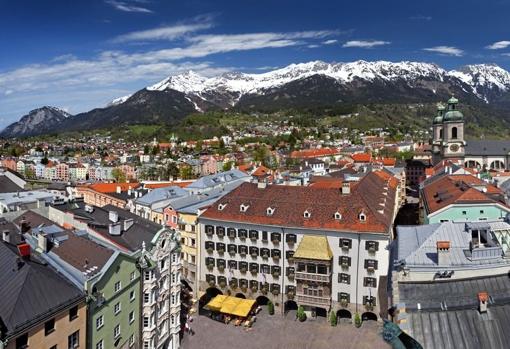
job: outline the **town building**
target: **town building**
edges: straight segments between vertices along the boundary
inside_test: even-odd
[[[92,206],[102,207],[108,205],[113,205],[121,208],[125,208],[131,195],[131,191],[139,187],[140,183],[95,183],[95,184],[84,186],[78,186],[77,189],[78,194],[84,198],[84,202]]]
[[[30,246],[24,241],[14,225],[2,221],[2,241],[0,241],[0,303],[0,347],[7,349],[32,348],[71,348],[86,347],[86,305],[84,292],[67,280],[51,266],[43,263],[31,250]]]
[[[14,172],[6,168],[0,168],[0,193],[12,193],[20,191],[24,191],[24,189],[27,183],[24,179]]]
[[[453,97],[449,99],[446,108],[443,104],[438,104],[436,117],[433,120],[433,129],[432,150],[434,164],[443,159],[456,159],[461,160],[466,167],[482,169],[490,169],[501,170],[510,169],[510,141],[506,140],[466,140],[464,130],[464,117],[458,106],[458,100]]]
[[[141,317],[140,303],[141,291],[140,272],[137,266],[139,261],[136,257],[123,252],[113,250],[90,239],[87,233],[83,231],[65,229],[57,225],[52,221],[32,211],[26,211],[14,221],[24,232],[24,237],[31,247],[39,253],[42,259],[57,270],[78,288],[85,291],[90,300],[87,309],[87,343],[89,348],[112,348],[116,347],[127,348],[140,347],[140,321]]]
[[[426,224],[437,223],[447,221],[457,221],[496,220],[502,220],[510,212],[510,208],[507,206],[506,199],[502,190],[472,175],[468,174],[451,175],[447,173],[426,180],[420,189],[420,202],[419,206],[420,214],[420,222]]]
[[[245,183],[216,202],[199,217],[201,248],[199,289],[207,297],[221,292],[256,299],[261,304],[271,299],[280,311],[302,304],[310,314],[323,314],[333,311],[344,317],[351,317],[353,313],[362,313],[364,318],[378,319],[379,310],[384,310],[386,306],[386,282],[389,256],[388,247],[392,237],[392,225],[397,209],[397,192],[398,180],[380,171],[367,173],[358,183],[344,183],[341,189],[335,188],[291,187],[285,186]]]
[[[33,208],[37,208],[46,206],[54,202],[60,198],[56,198],[54,194],[44,191],[37,191],[22,191],[6,193],[0,193],[0,213],[19,211]]]
[[[70,226],[87,232],[89,236],[118,251],[137,256],[142,280],[141,293],[142,300],[141,321],[142,332],[141,337],[143,348],[154,349],[166,348],[175,349],[179,348],[180,316],[180,272],[181,268],[180,247],[180,235],[174,231],[142,218],[130,212],[111,205],[100,207],[93,207],[82,202],[77,202],[64,205],[49,207],[49,218],[63,226]]]

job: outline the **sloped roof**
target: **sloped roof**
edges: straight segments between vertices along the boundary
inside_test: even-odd
[[[14,334],[33,323],[40,321],[45,317],[55,313],[61,309],[85,298],[84,293],[74,286],[51,267],[35,260],[24,260],[20,268],[17,261],[18,256],[14,246],[0,242],[0,295],[0,318],[7,328],[7,336]]]
[[[212,205],[202,216],[203,218],[259,224],[304,228],[309,228],[363,232],[387,233],[392,224],[392,220],[395,209],[395,197],[398,180],[388,174],[383,174],[376,170],[366,175],[355,185],[351,189],[351,194],[342,195],[340,190],[335,188],[318,188],[310,187],[269,185],[265,188],[258,188],[256,183],[244,183],[217,202],[226,205],[222,210],[218,210],[218,205]],[[267,212],[268,207],[276,208],[274,213],[268,217]],[[244,212],[240,211],[240,204],[249,205],[248,209]],[[367,221],[361,221],[359,217],[360,213],[364,213]],[[342,214],[342,220],[335,219],[335,212]],[[304,217],[304,211],[310,212],[310,217]]]
[[[134,183],[97,183],[87,186],[89,187],[84,187],[102,193],[115,193],[117,189],[117,187],[121,187],[121,191],[127,191],[131,186],[131,189],[135,189],[141,184],[137,183],[133,182]]]
[[[324,236],[320,236],[304,235],[299,244],[294,254],[294,258],[298,258],[330,261],[333,255],[326,237]]]

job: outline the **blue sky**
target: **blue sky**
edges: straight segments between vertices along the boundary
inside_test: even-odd
[[[76,113],[103,106],[114,98],[128,94],[173,74],[192,69],[204,75],[212,75],[228,71],[260,72],[294,63],[316,60],[335,62],[359,60],[412,60],[434,62],[447,69],[474,63],[495,63],[510,70],[510,0],[374,1],[331,1],[241,0],[233,1],[211,0],[78,0],[71,1],[45,0],[0,0],[0,129],[37,107],[44,105],[57,106]]]

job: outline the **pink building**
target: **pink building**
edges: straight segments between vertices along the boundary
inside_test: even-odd
[[[61,163],[57,165],[56,166],[56,176],[58,180],[63,181],[68,181],[69,179],[69,165],[68,165],[65,163]]]
[[[201,162],[201,168],[200,172],[202,176],[204,176],[217,173],[217,161],[214,156],[203,156],[200,158]]]
[[[165,225],[172,228],[177,229],[178,225],[178,214],[173,208],[169,206],[170,207],[165,208],[163,212],[164,214],[164,219]]]

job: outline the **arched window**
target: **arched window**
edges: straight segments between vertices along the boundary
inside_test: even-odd
[[[451,130],[452,139],[457,139],[458,135],[457,134],[457,127],[453,127]]]
[[[439,138],[442,139],[443,137],[443,129],[440,129]]]

